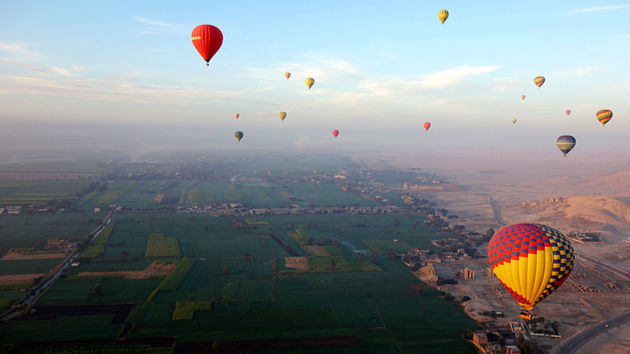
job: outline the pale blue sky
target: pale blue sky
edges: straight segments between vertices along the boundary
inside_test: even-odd
[[[421,138],[423,146],[490,147],[496,144],[553,144],[558,135],[573,134],[579,141],[601,146],[615,140],[628,151],[630,135],[630,10],[627,1],[418,2],[361,1],[146,1],[0,1],[0,122],[41,121],[88,125],[156,124],[165,127],[191,127],[208,132],[208,146],[232,146],[234,129],[246,132],[243,142],[256,149],[275,144],[329,146],[331,129],[341,129],[340,143],[366,147],[376,142],[391,147],[414,147]],[[203,22],[219,27],[225,36],[223,46],[207,68],[190,42],[190,30]],[[603,131],[593,117],[599,108],[613,109],[614,117]],[[437,19],[437,12],[444,7],[451,15],[443,26]],[[548,80],[540,90],[533,85],[533,77],[543,74]],[[303,80],[310,75],[317,80],[312,90],[307,90]],[[424,120],[434,124],[428,135],[422,128]],[[276,112],[287,111],[288,119],[281,123]],[[282,75],[287,70],[294,74],[288,82]],[[565,108],[574,110],[569,119],[563,114]],[[242,114],[238,122],[233,119],[233,112]]]

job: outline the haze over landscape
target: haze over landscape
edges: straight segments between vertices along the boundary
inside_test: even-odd
[[[0,284],[0,352],[64,351],[87,347],[116,352],[281,352],[416,353],[421,352],[630,353],[630,329],[630,4],[575,1],[514,3],[333,1],[307,2],[86,2],[0,1]],[[568,279],[526,316],[493,272],[487,253],[501,228],[518,223],[541,223],[559,231],[572,243],[575,265]],[[191,31],[200,24],[213,24],[223,33],[222,45],[207,67],[191,42]],[[560,135],[571,135],[577,141],[565,158],[555,143]],[[612,110],[612,119],[602,127],[597,111]],[[438,19],[441,9],[448,9],[448,19]],[[545,76],[543,85],[533,83],[536,76]]]

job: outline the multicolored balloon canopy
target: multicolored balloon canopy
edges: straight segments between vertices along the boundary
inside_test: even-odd
[[[236,131],[234,135],[237,140],[238,141],[240,142],[244,135],[242,131]]]
[[[602,125],[603,126],[610,121],[613,115],[612,111],[607,109],[603,109],[605,110],[601,110],[597,111],[596,116],[597,119]]]
[[[545,78],[542,76],[538,76],[534,78],[534,82],[536,86],[541,87],[545,82]]]
[[[508,291],[525,310],[531,310],[538,303],[547,297],[565,281],[573,268],[575,256],[571,243],[562,233],[550,227],[541,224],[521,223],[506,226],[498,230],[493,236],[489,243],[488,254],[490,264],[494,273]]]
[[[559,137],[558,137],[556,145],[557,145],[564,155],[566,157],[569,152],[573,149],[576,143],[576,139],[572,136],[568,135],[563,135]]]

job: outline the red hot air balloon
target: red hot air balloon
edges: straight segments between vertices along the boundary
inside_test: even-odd
[[[571,110],[566,110],[565,112],[567,116],[571,114]]]
[[[425,130],[428,131],[431,126],[431,123],[429,122],[425,122],[424,125]]]
[[[193,44],[201,56],[206,62],[206,66],[209,66],[209,62],[217,52],[221,46],[223,41],[223,36],[221,31],[217,27],[210,25],[199,25],[192,30],[191,39]]]
[[[339,134],[339,130],[336,130],[336,129],[332,131],[333,136],[336,138]]]

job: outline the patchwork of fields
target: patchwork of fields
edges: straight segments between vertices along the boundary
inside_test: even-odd
[[[103,251],[97,256],[83,259],[78,267],[73,267],[44,295],[35,308],[50,312],[51,307],[65,314],[57,317],[31,315],[10,322],[0,329],[0,342],[24,343],[58,341],[79,344],[95,338],[115,345],[117,339],[137,340],[140,345],[173,341],[182,346],[204,342],[217,348],[245,348],[253,342],[263,346],[281,339],[286,345],[285,352],[307,351],[332,352],[430,353],[435,352],[475,353],[472,347],[462,339],[462,332],[475,326],[456,303],[445,301],[432,289],[426,288],[422,296],[417,296],[416,287],[419,281],[398,261],[387,257],[388,252],[402,252],[405,247],[430,247],[431,239],[451,236],[435,228],[422,225],[424,219],[417,216],[391,215],[338,215],[278,216],[253,219],[215,218],[202,214],[118,213],[108,238],[102,240]],[[64,230],[79,238],[80,231],[89,232],[86,218],[61,214],[44,220],[37,216],[21,216],[0,229],[0,237],[23,247],[36,247],[58,230]],[[129,279],[113,276],[111,272],[143,270],[156,261],[177,265],[168,274],[146,279]],[[308,259],[308,272],[285,266],[284,259],[290,255],[287,248]],[[10,238],[5,228],[16,230],[25,224],[47,230],[33,232],[28,241]],[[0,308],[20,292],[14,287],[0,288]],[[0,274],[16,271],[14,265],[0,263]],[[44,270],[46,259],[33,263],[33,270]],[[185,193],[184,202],[198,197]],[[114,305],[116,310],[107,314],[105,310]],[[91,272],[89,277],[77,276],[83,272]],[[188,187],[202,189],[200,185]]]

